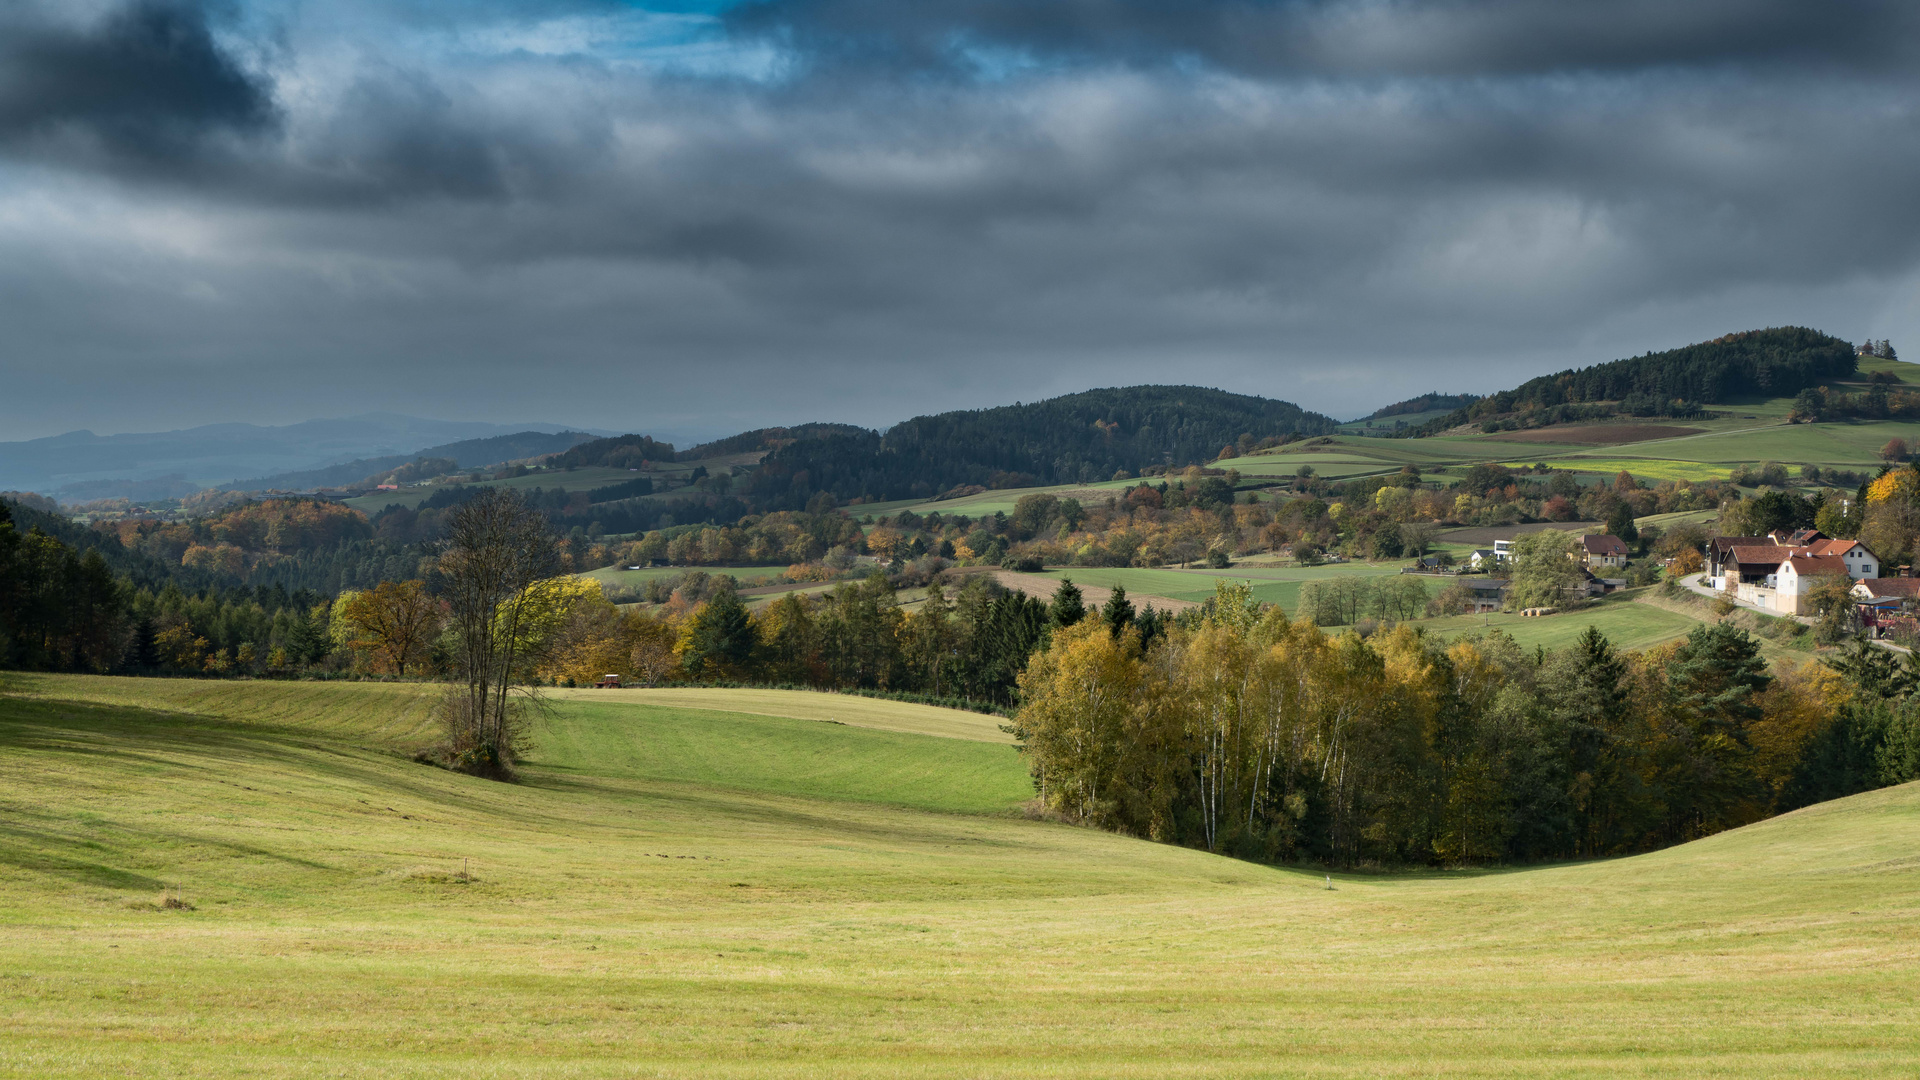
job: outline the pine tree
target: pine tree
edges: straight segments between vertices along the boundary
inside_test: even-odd
[[[695,676],[738,669],[750,660],[755,642],[748,611],[731,584],[731,579],[723,579],[721,585],[692,620],[682,661],[685,671]]]
[[[1114,637],[1118,638],[1135,619],[1135,608],[1127,598],[1124,585],[1116,584],[1107,602],[1101,609],[1101,617]]]
[[[1639,538],[1632,506],[1624,500],[1620,500],[1616,505],[1607,522],[1607,531],[1629,545],[1637,544]]]
[[[1085,617],[1086,609],[1082,593],[1068,578],[1062,578],[1049,606],[1048,615],[1052,627],[1063,629],[1075,625]]]

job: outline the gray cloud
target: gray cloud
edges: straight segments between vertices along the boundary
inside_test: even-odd
[[[594,52],[513,43],[556,38],[550,23],[620,17],[606,4],[497,4],[472,15],[507,46],[473,47],[441,8],[384,4],[239,12],[223,23],[187,7],[130,7],[75,24],[39,20],[30,47],[0,47],[0,87],[95,85],[89,92],[0,90],[0,162],[0,365],[15,389],[0,424],[114,427],[88,413],[284,421],[406,398],[442,414],[502,419],[538,413],[585,424],[700,434],[817,417],[878,423],[919,412],[1148,379],[1208,382],[1346,413],[1429,389],[1489,389],[1532,373],[1771,323],[1807,322],[1853,337],[1900,335],[1920,241],[1920,210],[1905,190],[1920,161],[1914,88],[1890,61],[1905,10],[1871,4],[1829,5],[1815,21],[1786,4],[1607,5],[1525,3],[1199,4],[869,4],[776,0],[736,15],[709,47],[751,49],[784,40],[773,77],[697,74]],[[96,69],[124,52],[167,59],[185,90],[144,98]],[[113,152],[75,152],[74,130]]]
[[[277,116],[268,84],[216,45],[203,7],[172,0],[140,0],[83,24],[25,4],[13,7],[0,20],[0,141],[57,150],[165,161],[193,153],[209,136],[259,133],[272,128]]]
[[[1042,59],[1160,63],[1191,58],[1243,73],[1290,76],[1474,76],[1731,64],[1802,65],[1853,68],[1912,63],[1920,14],[1897,0],[1850,0],[1814,5],[1787,0],[1708,0],[1679,4],[1658,0],[1570,3],[1559,0],[1444,0],[1420,4],[1383,0],[1232,0],[1207,4],[1179,0],[1066,0],[1050,4],[1017,0],[758,0],[735,9],[730,18],[740,33],[770,35],[823,61],[972,70],[1018,61],[1019,56],[980,56],[981,50],[1010,50]]]

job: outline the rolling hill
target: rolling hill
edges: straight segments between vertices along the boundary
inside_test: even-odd
[[[956,713],[957,738],[793,717],[811,704],[649,698],[643,690],[562,699],[538,732],[522,784],[489,783],[413,763],[407,753],[432,738],[429,688],[401,684],[265,683],[15,676],[1,703],[0,981],[7,989],[0,1072],[25,1076],[850,1076],[1911,1076],[1920,982],[1911,944],[1920,930],[1920,788],[1883,789],[1639,858],[1486,872],[1338,874],[1256,865],[1020,816],[1026,773],[1012,749],[965,732],[992,719]]]
[[[1812,329],[1783,327],[1729,334],[1707,342],[1533,378],[1514,389],[1493,394],[1407,431],[1410,436],[1433,435],[1475,423],[1484,431],[1536,427],[1619,415],[1682,418],[1704,416],[1705,405],[1785,397],[1831,380],[1851,378],[1858,369],[1858,357],[1852,344]]]

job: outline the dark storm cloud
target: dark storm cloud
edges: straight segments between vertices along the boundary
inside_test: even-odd
[[[1007,63],[1007,58],[975,56],[979,48],[1013,50],[1049,59],[1159,63],[1187,57],[1256,76],[1488,75],[1728,64],[1811,64],[1853,68],[1912,63],[1920,14],[1903,0],[1844,0],[1815,4],[1797,0],[1619,0],[1603,3],[1560,0],[1439,0],[1427,4],[1379,0],[1066,0],[1051,3],[1011,0],[760,0],[735,9],[730,19],[740,33],[770,35],[823,60],[966,69]]]
[[[1900,335],[1874,319],[1920,262],[1920,99],[1901,59],[1914,40],[1904,6],[1851,4],[1245,3],[771,1],[735,14],[679,58],[639,60],[620,36],[644,14],[612,3],[445,5],[377,0],[261,5],[216,18],[186,6],[121,5],[89,17],[12,17],[0,48],[0,302],[18,411],[89,378],[143,404],[167,402],[170,384],[250,402],[298,386],[297,402],[378,385],[477,410],[494,398],[593,426],[630,426],[615,394],[578,394],[579,385],[645,385],[647,407],[703,432],[818,416],[879,422],[949,404],[974,405],[1131,380],[1211,381],[1343,412],[1433,388],[1483,390],[1547,369],[1770,323],[1811,322],[1852,337]]]
[[[203,7],[174,0],[140,0],[84,24],[26,4],[16,5],[0,16],[0,139],[16,145],[25,142],[55,143],[78,138],[92,149],[144,159],[165,159],[191,153],[206,135],[260,132],[274,125],[276,114],[267,82],[246,70],[215,43]]]

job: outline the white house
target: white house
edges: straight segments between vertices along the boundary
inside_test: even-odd
[[[1802,600],[1820,577],[1848,573],[1847,563],[1839,556],[1821,555],[1817,556],[1794,556],[1783,560],[1773,577],[1772,606],[1775,610],[1789,614],[1801,614]]]

